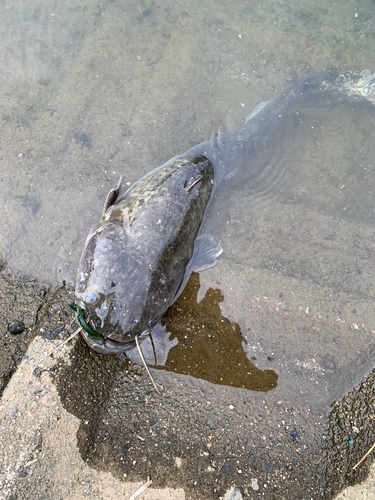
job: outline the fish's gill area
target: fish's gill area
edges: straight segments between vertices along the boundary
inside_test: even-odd
[[[375,443],[374,421],[375,243],[374,108],[366,101],[332,108],[294,108],[268,142],[246,168],[220,186],[203,223],[203,231],[215,237],[224,249],[217,266],[191,278],[183,294],[165,316],[155,333],[156,365],[151,344],[143,346],[154,378],[165,388],[160,396],[154,391],[137,354],[106,356],[90,351],[80,336],[40,363],[31,382],[31,368],[77,328],[70,309],[76,271],[88,230],[99,222],[106,194],[123,175],[123,189],[157,166],[224,129],[240,126],[257,102],[270,100],[300,77],[327,69],[355,71],[375,68],[375,19],[372,1],[300,1],[180,2],[158,1],[86,1],[4,0],[1,4],[0,29],[0,256],[2,264],[0,272],[0,500],[77,500],[128,499],[150,478],[153,483],[142,495],[149,500],[319,499],[374,500],[373,452],[353,471],[353,467]]]

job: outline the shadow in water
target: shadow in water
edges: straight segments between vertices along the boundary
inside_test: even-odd
[[[171,333],[170,341],[177,339],[178,343],[171,348],[164,365],[154,367],[182,374],[187,374],[217,384],[266,392],[276,387],[278,375],[272,370],[260,370],[248,359],[243,347],[244,340],[241,333],[240,326],[222,315],[219,304],[225,300],[220,289],[208,289],[204,298],[198,304],[197,297],[200,286],[199,279],[199,274],[193,272],[183,292],[176,302],[163,317],[162,322],[167,332]]]

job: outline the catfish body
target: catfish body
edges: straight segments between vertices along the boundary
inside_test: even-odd
[[[89,326],[83,333],[86,342],[98,352],[107,353],[121,352],[133,347],[135,338],[148,334],[181,292],[192,270],[201,270],[215,264],[216,258],[221,252],[220,244],[207,235],[198,235],[205,212],[214,192],[222,181],[250,162],[251,158],[278,126],[283,116],[298,103],[308,105],[310,98],[314,98],[317,105],[336,104],[344,100],[367,99],[375,103],[375,74],[367,70],[359,73],[322,72],[305,77],[293,83],[282,93],[267,104],[261,106],[254,116],[237,129],[229,130],[192,148],[181,156],[176,157],[139,180],[118,199],[119,186],[108,194],[101,223],[88,235],[77,273],[76,298]],[[95,330],[96,338],[87,332],[90,328]]]

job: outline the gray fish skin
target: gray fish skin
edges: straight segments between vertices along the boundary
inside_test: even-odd
[[[107,195],[102,221],[88,235],[78,269],[75,295],[78,303],[85,311],[86,321],[104,337],[96,341],[84,331],[83,336],[90,347],[101,353],[115,353],[128,350],[134,346],[135,336],[145,336],[173,303],[181,292],[192,269],[204,269],[215,263],[215,257],[221,253],[220,245],[215,242],[202,250],[196,241],[205,212],[220,182],[248,163],[252,157],[279,125],[283,116],[298,103],[309,105],[309,98],[314,98],[311,105],[319,105],[319,98],[324,94],[322,102],[337,104],[344,100],[368,99],[375,104],[375,73],[366,70],[359,73],[324,72],[305,77],[293,83],[282,93],[259,110],[254,116],[238,129],[229,130],[194,147],[154,170],[136,182],[116,201],[120,184]],[[207,262],[197,260],[198,248]]]
[[[214,180],[214,170],[208,158],[197,155],[188,155],[177,159],[140,181],[114,204],[109,206],[99,226],[89,233],[77,273],[76,298],[85,303],[87,316],[95,330],[114,341],[127,342],[134,340],[135,336],[150,329],[160,318],[175,299],[177,293],[184,279],[186,268],[193,255],[195,241],[208,203],[211,197]],[[111,352],[117,347],[113,342],[105,342],[99,347],[92,345],[102,352],[109,348]],[[97,298],[91,303],[86,300],[89,296]]]

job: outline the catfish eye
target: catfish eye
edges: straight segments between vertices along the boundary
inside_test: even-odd
[[[92,293],[88,295],[85,300],[86,303],[91,303],[95,302],[96,298],[96,295],[93,293]]]

